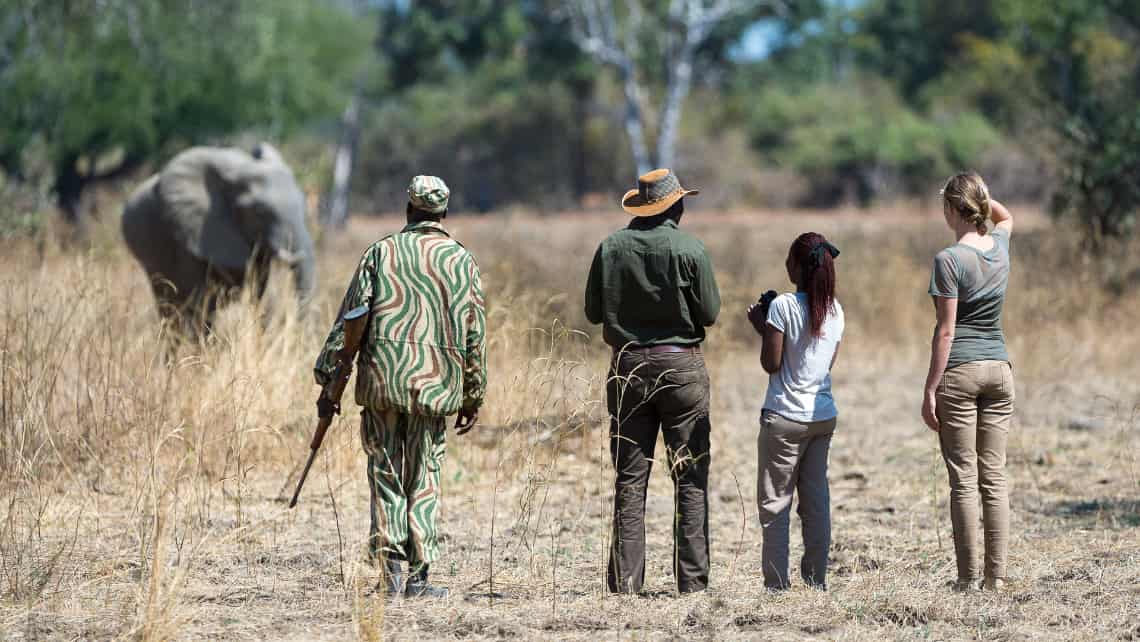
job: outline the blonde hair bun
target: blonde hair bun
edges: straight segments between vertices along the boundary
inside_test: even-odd
[[[943,190],[944,203],[948,206],[966,221],[975,227],[980,233],[984,234],[986,230],[986,221],[990,218],[991,208],[988,188],[981,176],[975,172],[967,172],[954,175],[947,182]]]

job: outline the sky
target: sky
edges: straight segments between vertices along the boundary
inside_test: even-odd
[[[782,29],[778,22],[772,19],[764,19],[754,23],[743,32],[740,42],[733,49],[730,55],[735,59],[743,62],[761,60],[769,56],[782,35]],[[841,8],[852,9],[862,4],[867,0],[828,0],[828,4]]]

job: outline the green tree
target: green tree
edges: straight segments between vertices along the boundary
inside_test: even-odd
[[[337,4],[304,0],[218,0],[202,4],[180,0],[105,0],[99,3],[10,0],[0,7],[0,125],[0,164],[9,175],[21,176],[22,149],[37,138],[45,145],[55,171],[54,191],[67,220],[82,226],[81,198],[91,184],[117,176],[176,148],[255,128],[276,137],[315,117],[337,112],[354,66],[367,48],[368,34]]]
[[[875,76],[853,77],[841,85],[814,82],[800,88],[772,89],[748,98],[749,131],[754,145],[772,164],[792,170],[808,179],[810,190],[804,204],[829,207],[844,202],[868,205],[874,200],[928,191],[933,181],[971,163],[989,147],[997,134],[986,120],[974,112],[962,112],[938,118],[929,117],[907,106],[888,82]]]
[[[1005,0],[1003,8],[1015,42],[1027,62],[1027,71],[1036,81],[1038,103],[1059,147],[1058,158],[1062,182],[1055,194],[1054,209],[1058,215],[1074,217],[1083,222],[1089,242],[1096,247],[1106,239],[1134,232],[1140,203],[1140,6],[1128,0],[1049,0],[1045,1]]]
[[[363,119],[356,190],[381,207],[390,207],[413,173],[438,173],[452,184],[454,208],[487,209],[507,203],[525,203],[551,207],[567,206],[598,183],[609,183],[612,151],[596,143],[598,124],[605,119],[595,106],[597,67],[572,43],[563,19],[540,0],[520,2],[501,0],[423,0],[409,3],[389,2],[381,9],[377,50],[380,74],[368,81],[368,115]]]
[[[1000,13],[1001,0],[956,0],[949,2],[938,0],[871,0],[854,13],[858,23],[855,42],[863,68],[875,71],[897,83],[906,99],[915,99],[926,84],[948,72],[952,64],[960,55],[969,37],[994,38],[1001,35],[1004,27]]]

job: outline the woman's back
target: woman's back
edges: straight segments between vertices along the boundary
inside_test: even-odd
[[[929,291],[930,295],[958,299],[954,338],[947,369],[972,361],[989,360],[1008,361],[1001,319],[1010,270],[1009,237],[1007,230],[997,228],[992,231],[993,246],[987,251],[961,243],[946,248],[936,256]]]
[[[770,378],[764,408],[792,420],[807,422],[820,421],[835,418],[838,413],[831,391],[830,368],[844,330],[844,313],[839,301],[835,299],[833,308],[826,317],[819,337],[811,335],[808,298],[804,292],[782,294],[773,301],[768,312],[767,323],[785,334],[781,366]]]

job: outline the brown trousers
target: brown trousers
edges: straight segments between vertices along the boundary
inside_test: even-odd
[[[981,497],[981,515],[984,528],[984,573],[986,578],[1005,579],[1009,531],[1009,497],[1007,476],[1005,472],[1006,446],[1013,412],[1014,384],[1009,362],[991,360],[965,363],[946,371],[937,390],[937,413],[940,424],[939,436],[942,453],[948,469],[950,486],[950,505],[959,582],[972,582],[979,579],[979,490]]]
[[[809,586],[825,587],[831,532],[829,485],[827,476],[830,442],[837,423],[836,419],[806,423],[790,420],[766,409],[761,416],[761,429],[758,439],[758,475],[757,490],[759,517],[763,535],[762,564],[765,587],[772,589],[786,589],[790,584],[788,574],[790,508],[794,492],[798,494],[798,513],[801,519],[804,553],[800,567],[801,577]]]
[[[666,447],[667,460],[675,491],[673,568],[680,593],[704,590],[708,584],[709,560],[707,483],[709,467],[709,380],[701,352],[667,353],[624,352],[614,358],[607,384],[607,404],[611,419],[611,456],[615,470],[613,533],[607,577],[610,592],[641,592],[645,574],[645,507],[647,488],[658,432],[662,433]]]

